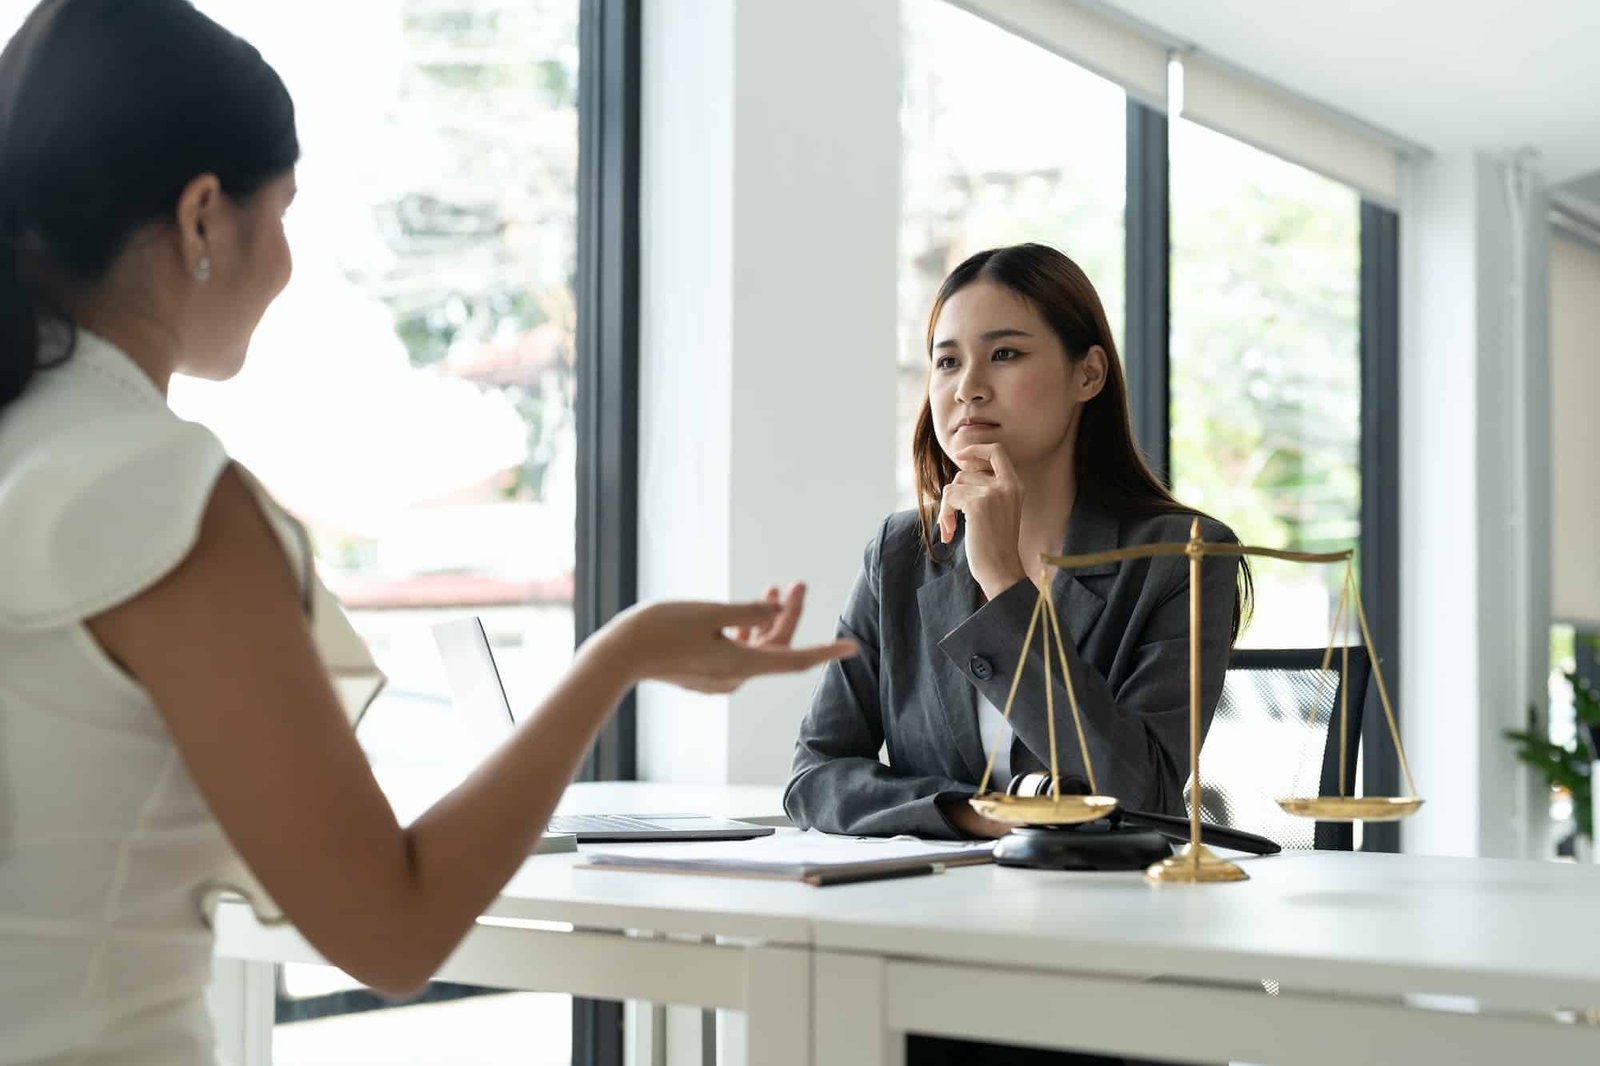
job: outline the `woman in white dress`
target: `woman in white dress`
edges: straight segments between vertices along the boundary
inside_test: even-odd
[[[398,825],[354,738],[335,682],[363,657],[311,571],[301,536],[203,428],[176,418],[164,402],[172,373],[224,379],[240,370],[254,326],[291,274],[281,216],[295,194],[296,139],[292,104],[280,80],[254,49],[178,0],[44,0],[0,54],[0,1063],[214,1063],[213,1039],[203,1002],[212,945],[201,904],[209,888],[250,878],[330,961],[384,993],[407,994],[424,983],[528,854],[595,734],[623,693],[643,678],[726,692],[755,674],[804,669],[854,652],[850,645],[790,648],[804,589],[754,604],[663,603],[628,610],[585,643],[555,690],[465,782],[407,828]]]

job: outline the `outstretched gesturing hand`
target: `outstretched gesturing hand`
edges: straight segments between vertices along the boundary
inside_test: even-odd
[[[634,607],[616,618],[617,638],[626,643],[638,678],[663,681],[699,692],[730,693],[753,676],[801,671],[829,661],[852,657],[859,649],[847,640],[797,649],[790,644],[804,604],[805,585],[797,582],[782,599],[774,587],[761,602],[734,604],[703,602],[659,602]]]

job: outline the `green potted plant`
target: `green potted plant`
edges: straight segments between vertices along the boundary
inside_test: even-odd
[[[1536,707],[1529,707],[1529,728],[1524,731],[1507,730],[1503,733],[1515,746],[1515,754],[1523,762],[1542,774],[1551,787],[1566,790],[1572,798],[1575,833],[1587,847],[1594,838],[1594,818],[1592,769],[1600,755],[1600,694],[1573,671],[1563,671],[1572,688],[1577,736],[1565,746],[1549,741],[1547,724],[1540,720]]]

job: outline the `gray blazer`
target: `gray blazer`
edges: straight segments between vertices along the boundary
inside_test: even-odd
[[[865,552],[864,564],[838,627],[839,636],[859,643],[860,656],[827,665],[801,727],[783,804],[794,824],[838,833],[948,838],[960,835],[937,808],[938,797],[974,795],[986,762],[977,719],[978,692],[1002,709],[1039,590],[1025,579],[986,604],[969,570],[961,536],[930,560],[920,542],[917,512],[891,514]],[[1189,562],[1180,557],[1104,564],[1057,575],[1052,588],[1099,789],[1137,809],[1182,814],[1188,762],[1189,652]],[[1088,553],[1153,542],[1188,540],[1191,514],[1121,516],[1080,498],[1070,519],[1064,554]],[[1238,559],[1224,556],[1205,560],[1202,571],[1203,726],[1208,727],[1220,695],[1229,654]],[[1016,735],[1011,754],[1014,773],[1049,768],[1049,746],[1042,663],[1037,633],[1010,718]],[[1057,662],[1052,658],[1058,756],[1062,775],[1087,779]],[[1228,527],[1202,519],[1207,541],[1236,541]],[[886,743],[888,764],[878,761]]]

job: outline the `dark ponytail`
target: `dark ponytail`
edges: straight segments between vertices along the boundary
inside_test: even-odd
[[[20,224],[16,207],[4,201],[7,189],[0,185],[0,347],[0,404],[0,408],[20,394],[31,376],[35,359],[13,358],[13,350],[38,351],[36,317],[22,282],[19,259]]]
[[[255,49],[196,10],[188,0],[42,0],[0,53],[0,409],[21,394],[36,371],[70,356],[74,327],[60,307],[63,291],[102,280],[137,228],[173,216],[181,190],[200,174],[215,174],[227,196],[241,201],[293,167],[299,155],[292,102],[281,80]],[[58,322],[65,327],[60,345],[43,352],[46,326]]]

